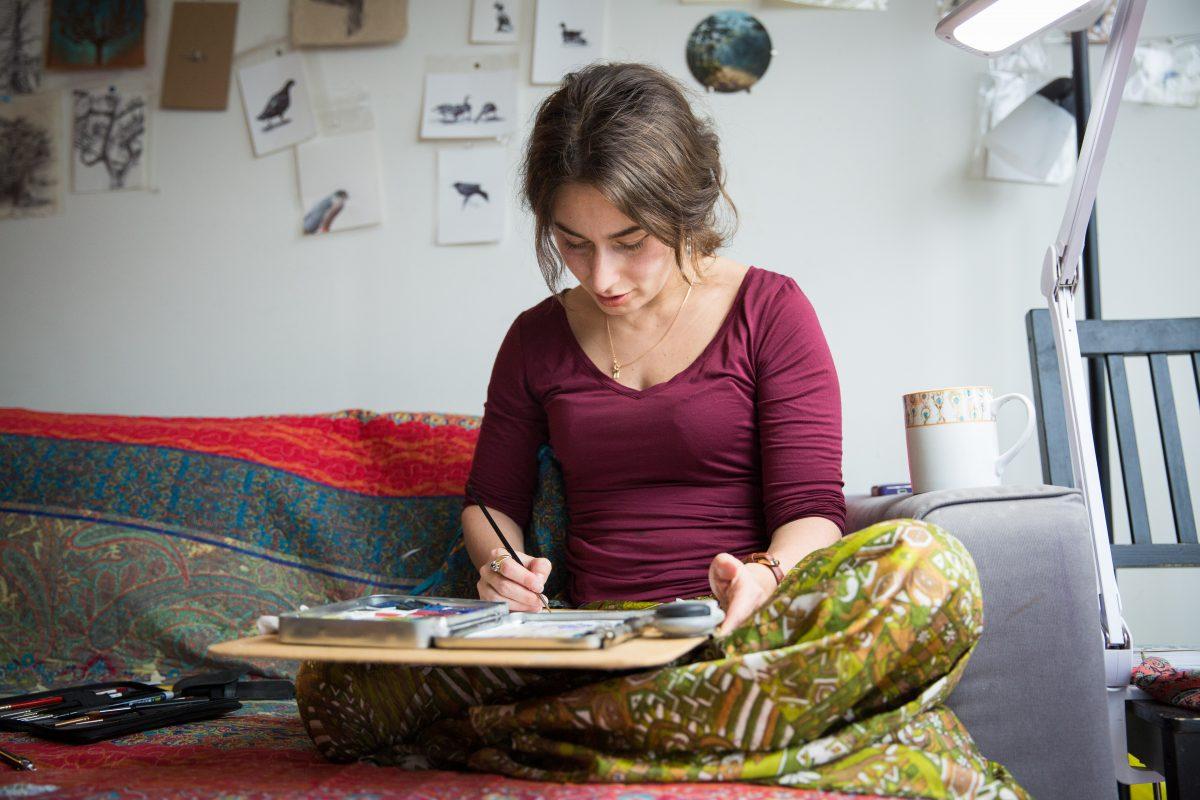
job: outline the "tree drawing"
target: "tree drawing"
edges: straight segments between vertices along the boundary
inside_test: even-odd
[[[145,126],[145,100],[139,96],[124,100],[116,90],[100,94],[76,90],[74,96],[73,148],[80,164],[86,167],[102,166],[108,174],[110,191],[124,188],[128,172],[142,160]]]
[[[40,24],[41,0],[8,0],[0,3],[0,91],[7,91],[16,94],[27,94],[36,91],[40,78],[40,49],[41,45]]]
[[[136,32],[142,24],[144,13],[144,0],[63,0],[54,4],[53,24],[59,35],[77,45],[94,47],[94,66],[99,67],[105,64],[105,47]]]
[[[15,208],[27,208],[49,204],[51,200],[44,191],[53,184],[48,174],[52,157],[52,145],[49,131],[22,117],[0,118],[0,195]]]

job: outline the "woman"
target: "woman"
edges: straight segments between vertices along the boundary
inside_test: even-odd
[[[480,510],[465,498],[462,523],[481,598],[506,601],[512,610],[537,611],[551,568],[567,569],[570,601],[593,607],[616,607],[714,595],[727,613],[714,641],[673,665],[637,674],[306,664],[297,681],[300,709],[313,740],[327,757],[418,766],[465,766],[529,778],[568,780],[754,780],[814,788],[927,797],[1025,797],[1003,768],[984,759],[943,701],[956,683],[982,628],[975,568],[961,544],[935,526],[913,520],[890,520],[845,537],[839,389],[834,365],[813,308],[793,278],[721,257],[716,207],[726,197],[716,137],[672,78],[646,65],[609,63],[570,74],[538,111],[523,167],[525,199],[535,216],[537,257],[552,295],[516,317],[496,356],[469,483],[519,550],[535,490],[537,448],[549,441],[562,467],[570,524],[565,563],[509,558]],[[565,267],[579,286],[555,293]]]

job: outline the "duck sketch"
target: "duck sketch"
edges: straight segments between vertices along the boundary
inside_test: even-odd
[[[452,187],[463,197],[462,208],[465,208],[471,197],[478,195],[486,202],[490,202],[488,194],[482,189],[481,185],[477,183],[455,182]]]
[[[486,102],[482,107],[479,113],[474,120],[475,124],[481,121],[501,121],[502,119],[498,114],[498,109],[494,103]]]
[[[348,198],[348,192],[339,189],[324,198],[310,209],[306,214],[303,221],[303,229],[305,234],[328,233],[334,220],[343,209]]]
[[[503,3],[499,2],[493,4],[496,14],[496,33],[505,33],[513,30],[510,16],[506,11]]]
[[[560,25],[562,42],[565,45],[586,46],[588,43],[582,30],[575,30],[567,28],[566,24],[560,21]]]
[[[283,118],[290,106],[290,91],[297,81],[289,78],[281,89],[272,95],[256,119],[267,123],[262,129],[263,133],[269,131],[276,127],[289,123],[289,119]],[[270,123],[273,118],[277,120],[274,124]]]
[[[472,106],[469,102],[469,95],[465,97],[461,104],[446,103],[438,105],[433,108],[434,112],[440,115],[440,122],[445,123],[453,123],[457,122],[465,115],[468,121],[471,119]]]
[[[318,2],[340,7],[345,8],[347,17],[346,22],[346,33],[347,37],[352,36],[362,28],[363,24],[363,14],[364,0],[315,0]]]

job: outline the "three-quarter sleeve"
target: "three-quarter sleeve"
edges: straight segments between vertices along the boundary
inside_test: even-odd
[[[499,349],[490,378],[480,431],[468,480],[475,495],[487,506],[502,511],[524,529],[529,521],[536,484],[538,447],[549,439],[544,407],[529,388],[521,332],[521,316],[517,317],[509,329]],[[464,496],[463,507],[472,504],[470,496]]]
[[[840,388],[834,362],[814,309],[796,282],[789,276],[766,304],[761,320],[761,332],[755,347],[756,401],[765,519],[769,535],[788,521],[817,515],[833,521],[844,535],[846,507],[843,491],[841,408]]]

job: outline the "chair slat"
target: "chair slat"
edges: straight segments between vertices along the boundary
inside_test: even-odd
[[[1193,375],[1198,398],[1200,398],[1200,352],[1191,353],[1191,358],[1193,371]]]
[[[1175,406],[1167,357],[1164,353],[1149,355],[1152,383],[1158,415],[1162,446],[1178,541],[1184,544],[1197,544],[1197,536],[1178,421]]]
[[[1125,357],[1121,355],[1108,355],[1106,360],[1114,414],[1114,420],[1129,522],[1133,542],[1137,544],[1152,544],[1145,494],[1125,365]]]
[[[1129,567],[1200,567],[1200,547],[1194,545],[1178,544],[1158,544],[1151,545],[1132,545],[1120,544],[1112,546],[1114,566],[1118,568]]]
[[[1026,316],[1027,338],[1032,366],[1032,378],[1035,405],[1038,411],[1037,421],[1043,480],[1047,484],[1074,488],[1074,479],[1063,399],[1063,392],[1058,367],[1056,347],[1048,309],[1031,309]]]
[[[1200,350],[1200,318],[1179,318],[1139,320],[1097,320],[1081,319],[1077,321],[1077,330],[1082,356],[1105,355],[1113,353],[1138,354],[1160,353],[1173,355],[1194,353]]]

